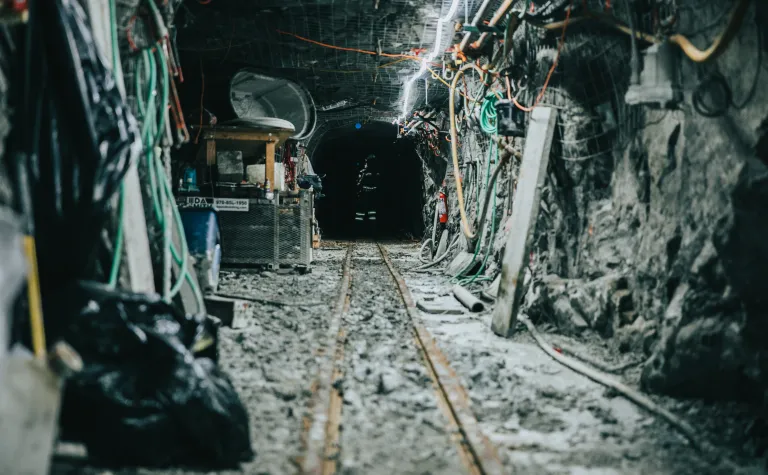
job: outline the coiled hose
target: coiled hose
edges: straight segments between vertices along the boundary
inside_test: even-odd
[[[142,139],[145,146],[145,157],[150,183],[152,206],[156,218],[163,232],[163,249],[168,249],[173,259],[180,266],[178,279],[171,285],[169,290],[163,289],[163,299],[170,302],[180,291],[185,282],[189,284],[194,293],[198,310],[204,309],[203,296],[197,283],[192,277],[188,268],[189,252],[180,213],[174,201],[171,185],[160,154],[156,152],[166,128],[167,112],[166,106],[169,101],[170,78],[162,47],[159,43],[154,49],[154,53],[149,49],[143,51],[140,60],[137,60],[135,75],[135,88],[140,119],[143,121],[142,132]],[[167,238],[167,226],[176,226],[181,249],[177,249],[173,241]],[[157,101],[158,63],[161,71],[160,102]],[[167,221],[164,211],[168,202],[171,210],[173,223]],[[146,89],[142,90],[142,74],[147,85]],[[168,262],[164,261],[164,268],[168,268]]]

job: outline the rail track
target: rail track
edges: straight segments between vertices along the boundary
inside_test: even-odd
[[[442,473],[457,473],[459,462],[469,474],[499,475],[507,473],[499,457],[497,449],[483,434],[471,409],[467,392],[432,336],[422,323],[410,292],[382,244],[352,243],[347,245],[339,291],[330,317],[326,343],[318,352],[320,357],[319,376],[313,387],[314,396],[309,419],[305,424],[305,440],[306,452],[301,463],[301,473],[316,475],[331,475],[339,471],[345,446],[341,435],[348,425],[356,427],[356,422],[347,423],[344,411],[344,381],[349,379],[344,370],[351,371],[344,355],[349,352],[349,339],[356,338],[356,329],[345,320],[351,308],[358,313],[372,304],[361,297],[357,286],[371,285],[367,281],[377,276],[376,285],[381,288],[381,294],[396,295],[397,302],[390,300],[392,306],[400,307],[387,310],[403,316],[400,328],[408,328],[411,334],[398,352],[415,353],[431,383],[434,405],[441,415],[444,433],[448,439],[445,444],[457,457],[456,467],[442,469]],[[418,437],[417,444],[429,445],[434,439]],[[365,275],[370,266],[378,266],[373,274]],[[361,430],[357,437],[364,437],[366,433]],[[396,452],[390,457],[399,457]]]

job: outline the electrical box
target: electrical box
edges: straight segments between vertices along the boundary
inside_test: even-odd
[[[680,55],[677,47],[665,41],[663,43],[651,46],[643,52],[644,62],[639,84],[632,84],[625,97],[627,105],[653,105],[662,108],[672,108],[682,100],[682,92],[679,79]]]
[[[525,137],[525,112],[521,110],[510,100],[499,100],[495,105],[497,117],[497,128],[498,134],[504,136]]]

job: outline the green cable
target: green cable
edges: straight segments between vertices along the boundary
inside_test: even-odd
[[[498,100],[498,97],[494,94],[488,94],[486,97],[481,107],[480,114],[480,124],[481,128],[486,134],[491,135],[497,133],[497,115],[495,107]]]
[[[113,251],[111,267],[108,284],[109,287],[115,289],[119,275],[119,271],[122,258],[123,245],[124,241],[123,221],[124,211],[124,184],[121,183],[119,191],[118,214],[117,218],[118,224],[116,232],[115,243]]]
[[[119,189],[118,206],[117,227],[108,283],[109,288],[116,288],[122,258],[124,239],[123,221],[124,211],[124,184],[122,181]],[[119,55],[116,21],[116,9],[115,0],[109,0],[110,16],[110,30],[112,53],[112,70],[114,75],[117,74]]]
[[[490,280],[490,278],[480,276],[486,268],[487,262],[489,258],[491,249],[492,249],[496,231],[496,196],[497,184],[494,182],[493,191],[493,203],[491,223],[491,230],[489,242],[480,269],[470,278],[461,283],[464,285],[470,284],[478,280]],[[498,163],[499,158],[498,155],[498,148],[496,148],[496,158],[494,163]]]
[[[139,109],[143,116],[144,121],[142,135],[145,144],[151,144],[146,151],[146,159],[149,170],[152,201],[155,215],[163,231],[164,237],[166,227],[175,224],[179,234],[181,249],[181,256],[173,242],[164,242],[163,248],[168,248],[175,262],[180,266],[179,277],[170,290],[169,294],[164,296],[166,300],[170,300],[179,293],[185,281],[189,284],[193,291],[199,309],[203,309],[203,297],[199,287],[190,274],[188,267],[188,260],[189,252],[183,228],[181,216],[175,203],[171,206],[174,217],[174,223],[167,223],[163,211],[167,199],[173,203],[173,196],[169,181],[161,161],[154,153],[154,148],[160,141],[165,125],[166,113],[163,107],[159,107],[156,100],[157,76],[156,65],[159,61],[161,69],[162,93],[160,104],[167,104],[169,99],[169,85],[167,65],[164,60],[162,51],[158,45],[157,49],[158,61],[146,49],[143,53],[143,60],[145,67],[145,78],[148,84],[146,104],[142,97],[140,83],[140,69],[137,65],[136,82],[137,94]]]
[[[472,260],[459,272],[450,280],[455,281],[459,280],[459,277],[463,275],[467,272],[475,265],[475,261],[480,251],[481,247],[481,239],[476,244],[475,249]],[[487,164],[488,162],[485,180],[485,184],[483,187],[483,191],[487,190],[491,174],[490,172],[491,168],[491,163],[492,159],[491,156],[493,152],[493,148],[491,145],[488,150],[489,150]],[[479,196],[478,201],[479,203]]]
[[[495,137],[497,130],[497,126],[495,105],[499,98],[494,94],[488,94],[485,99],[481,107],[480,114],[480,121],[481,129],[486,133]],[[495,140],[489,148],[488,164],[486,172],[485,183],[483,189],[487,191],[491,172],[491,166],[493,150],[495,149],[498,162],[498,147],[495,147]],[[463,269],[458,274],[454,276],[452,280],[456,280],[465,273],[473,266],[481,248],[481,240],[479,240],[476,246],[472,261]],[[495,194],[496,184],[494,184],[494,206],[492,218],[492,233],[495,233],[495,202],[496,198]],[[473,282],[484,268],[489,254],[489,248],[488,248],[482,265],[480,271],[473,276]]]

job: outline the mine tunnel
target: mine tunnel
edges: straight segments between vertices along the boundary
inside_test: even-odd
[[[0,0],[0,475],[321,475],[585,474],[719,475],[768,473],[768,300],[764,297],[768,273],[768,2],[752,0]]]
[[[323,179],[323,197],[317,201],[316,216],[323,235],[330,239],[374,238],[386,240],[416,238],[422,236],[423,222],[422,218],[423,184],[421,163],[413,141],[397,140],[397,127],[390,124],[363,124],[357,123],[345,130],[339,130],[322,138],[313,155],[314,170]],[[367,207],[359,193],[358,184],[366,164],[376,175],[376,194]],[[377,216],[376,226],[369,229],[356,220],[356,213],[369,213],[372,210]]]

